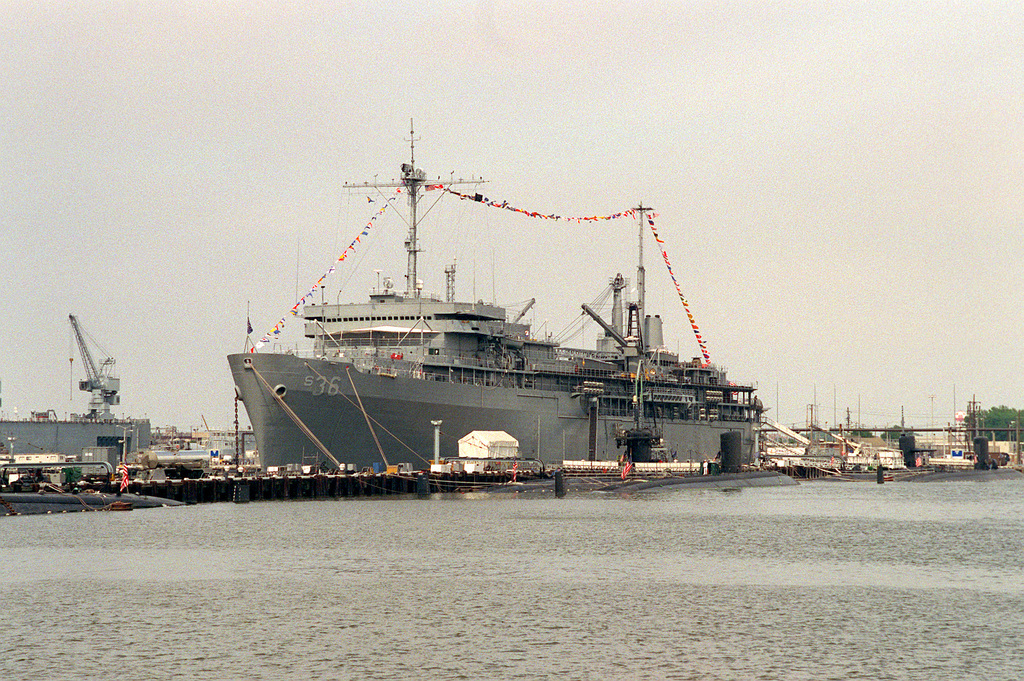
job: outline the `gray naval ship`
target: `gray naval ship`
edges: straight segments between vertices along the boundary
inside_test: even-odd
[[[408,195],[410,210],[406,291],[398,293],[387,279],[364,303],[304,305],[305,336],[311,340],[309,352],[248,352],[228,356],[237,393],[247,410],[264,467],[312,463],[361,469],[379,463],[409,462],[419,469],[433,458],[436,421],[441,435],[440,455],[455,456],[458,439],[475,430],[504,431],[518,439],[520,456],[551,464],[566,459],[616,460],[638,436],[646,446],[628,448],[634,461],[655,460],[702,461],[717,457],[723,433],[738,433],[743,463],[752,461],[757,452],[756,429],[762,408],[752,386],[729,383],[725,371],[698,359],[683,361],[663,346],[661,318],[645,314],[643,250],[645,207],[636,208],[640,231],[636,302],[624,302],[625,279],[620,275],[611,279],[613,301],[610,321],[583,304],[583,308],[605,331],[594,350],[569,348],[534,334],[522,320],[530,305],[517,312],[493,304],[454,301],[454,267],[448,269],[447,299],[423,294],[417,278],[417,203],[426,182],[424,171],[414,168],[414,155],[393,185]]]

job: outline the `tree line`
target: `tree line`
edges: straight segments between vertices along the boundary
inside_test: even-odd
[[[993,436],[997,440],[1003,441],[1014,440],[1016,436],[1016,431],[1018,427],[1024,432],[1024,424],[1020,421],[1023,415],[1020,410],[1001,405],[987,409],[968,412],[965,424],[969,429],[977,429],[981,435]]]

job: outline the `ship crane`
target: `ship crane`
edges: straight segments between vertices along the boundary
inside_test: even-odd
[[[511,323],[515,324],[519,322],[535,304],[536,300],[535,298],[531,298],[524,307],[512,321]]]
[[[88,412],[84,417],[94,420],[112,419],[114,417],[109,407],[121,404],[119,393],[120,379],[112,376],[115,359],[111,357],[104,358],[97,367],[83,335],[79,322],[75,316],[69,314],[69,320],[76,338],[87,376],[85,380],[79,381],[79,389],[91,393]]]

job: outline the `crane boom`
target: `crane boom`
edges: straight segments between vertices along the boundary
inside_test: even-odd
[[[582,304],[582,309],[604,329],[607,334],[613,338],[620,347],[625,348],[629,345],[628,341],[616,330],[606,322],[592,309],[587,304]]]
[[[514,319],[511,323],[514,324],[519,322],[535,304],[536,300],[535,298],[531,298],[526,305]]]
[[[81,331],[79,323],[75,315],[69,314],[69,320],[76,338],[80,353],[82,357],[89,383],[94,384],[99,383],[99,374],[90,352]]]

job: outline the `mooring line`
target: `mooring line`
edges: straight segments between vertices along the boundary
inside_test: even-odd
[[[286,413],[293,421],[300,430],[309,438],[318,449],[336,465],[339,469],[343,468],[341,464],[330,452],[315,435],[302,421],[298,416],[275,390],[274,391],[266,380],[254,366],[250,362],[249,366],[259,380]]]
[[[431,463],[431,460],[413,449],[405,442],[386,427],[374,417],[370,416],[370,420],[386,433],[404,447],[412,454],[424,462]],[[327,379],[323,374],[318,371],[307,362],[303,362],[306,367],[320,378],[326,381]],[[353,406],[359,407],[353,400],[343,393],[337,393]]]
[[[386,466],[390,466],[384,453],[381,445],[367,413],[363,405],[350,373],[350,368],[346,365],[346,374],[349,380],[360,409],[363,414],[369,429],[378,449],[380,455]]]

